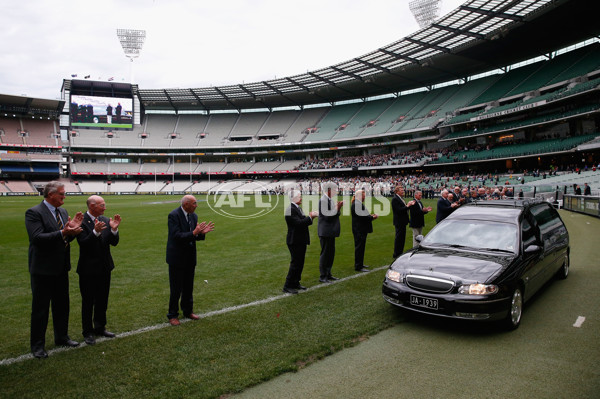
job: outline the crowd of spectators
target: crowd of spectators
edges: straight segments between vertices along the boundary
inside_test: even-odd
[[[503,181],[505,176],[490,174],[461,175],[455,174],[448,175],[439,173],[431,174],[419,173],[421,174],[409,175],[361,176],[347,177],[305,178],[297,181],[298,188],[305,194],[321,195],[321,185],[326,182],[332,182],[337,184],[340,195],[354,195],[356,190],[364,189],[371,195],[392,196],[395,187],[399,185],[403,186],[407,197],[412,197],[417,189],[423,193],[423,198],[432,199],[437,197],[444,188],[451,192],[462,193],[454,197],[463,196],[462,191],[466,189],[471,198],[490,199],[511,198],[515,196],[514,190],[508,181]],[[521,195],[523,190],[518,190]]]
[[[438,153],[434,151],[409,151],[409,152],[382,154],[375,154],[356,156],[338,157],[318,159],[308,160],[299,165],[298,170],[304,170],[343,168],[371,167],[382,166],[407,165],[417,165],[425,160],[429,158],[436,157]]]

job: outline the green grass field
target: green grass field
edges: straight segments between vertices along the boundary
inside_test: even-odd
[[[183,397],[215,397],[237,392],[287,371],[294,370],[357,342],[402,320],[398,312],[381,299],[380,288],[385,271],[381,269],[347,281],[266,303],[204,318],[198,321],[100,342],[94,346],[52,353],[46,360],[28,359],[0,367],[0,397],[121,397],[133,395]],[[198,247],[198,264],[195,282],[195,312],[201,314],[279,296],[289,266],[289,255],[285,242],[284,201],[280,200],[276,210],[260,218],[241,220],[220,216],[210,209],[200,195],[197,212],[200,220],[213,220],[217,228]],[[169,290],[165,252],[167,232],[167,214],[178,205],[179,196],[105,196],[108,217],[118,212],[124,219],[120,227],[121,242],[113,251],[116,267],[113,272],[108,314],[108,329],[119,334],[165,323]],[[31,301],[27,263],[28,239],[24,224],[24,210],[40,202],[42,197],[0,197],[0,266],[3,277],[0,283],[3,299],[0,305],[1,328],[0,359],[12,359],[28,353]],[[390,214],[374,221],[374,233],[368,237],[365,263],[375,268],[391,263],[394,231]],[[350,215],[341,217],[342,235],[337,240],[333,274],[338,277],[353,276],[353,246]],[[81,342],[80,298],[77,275],[74,271],[78,256],[77,243],[72,248],[70,336]],[[318,259],[320,249],[315,222],[311,229],[312,244],[308,249],[302,283],[309,288],[319,285]],[[85,210],[85,197],[67,197],[64,206],[71,214]],[[47,350],[54,349],[51,319],[47,335]],[[426,218],[426,231],[434,225],[433,212]],[[257,212],[249,202],[242,211],[251,214]],[[413,238],[408,231],[406,249]]]

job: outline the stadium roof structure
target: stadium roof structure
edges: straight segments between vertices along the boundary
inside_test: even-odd
[[[588,0],[470,0],[430,25],[402,39],[364,55],[332,66],[298,75],[252,83],[213,87],[181,89],[139,89],[139,98],[146,110],[166,110],[179,112],[185,110],[234,110],[299,106],[366,98],[409,90],[468,77],[543,55],[599,35],[600,26]]]
[[[32,97],[0,94],[0,112],[7,114],[10,114],[22,116],[40,116],[57,118],[60,114],[64,106],[65,101],[60,100],[44,99]]]

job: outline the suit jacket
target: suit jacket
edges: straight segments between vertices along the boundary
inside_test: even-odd
[[[365,206],[362,202],[358,201],[354,201],[351,205],[352,226],[352,230],[353,234],[358,235],[365,235],[373,232],[372,222],[373,216],[369,214]]]
[[[451,202],[447,199],[440,197],[437,203],[436,223],[438,223],[444,219],[453,212],[453,208],[451,206]]]
[[[195,266],[197,261],[196,246],[196,241],[205,240],[205,234],[200,234],[194,236],[189,224],[181,207],[178,207],[168,214],[168,237],[166,255],[166,261],[169,265],[179,267],[191,267]],[[187,215],[189,216],[194,227],[196,226],[198,219],[196,213],[192,213]]]
[[[415,199],[415,204],[409,208],[410,218],[409,226],[415,228],[424,227],[424,215],[429,212],[423,211],[423,205],[420,201]]]
[[[285,220],[288,228],[286,240],[287,245],[310,245],[310,235],[308,226],[312,225],[313,221],[311,217],[302,215],[299,207],[293,204],[290,204],[285,213]]]
[[[25,214],[25,223],[29,238],[28,264],[30,273],[38,275],[57,276],[67,272],[71,269],[70,256],[70,245],[65,245],[65,239],[67,243],[75,238],[67,236],[64,239],[61,233],[55,216],[43,202],[27,210]],[[66,210],[58,208],[62,220],[65,225],[68,221],[68,214]]]
[[[406,204],[402,198],[399,195],[395,194],[394,195],[391,202],[393,214],[393,225],[399,227],[406,226],[409,222],[409,217],[408,212],[410,208]]]
[[[318,236],[321,237],[339,237],[341,230],[339,216],[340,218],[340,213],[334,201],[325,195],[323,195],[319,202]]]
[[[118,231],[116,235],[112,233],[109,223],[109,219],[104,216],[98,216],[98,220],[105,223],[107,227],[101,231],[100,235],[96,236],[94,232],[94,223],[88,213],[86,213],[81,226],[83,231],[76,237],[79,245],[79,259],[77,269],[77,274],[98,275],[108,273],[114,269],[114,264],[110,250],[110,246],[116,246],[119,241]]]

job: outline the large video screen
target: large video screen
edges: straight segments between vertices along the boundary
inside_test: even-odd
[[[133,129],[133,99],[124,97],[107,97],[80,95],[71,95],[70,110],[70,121],[72,127],[80,127],[103,128],[116,129],[120,128],[125,129]]]

